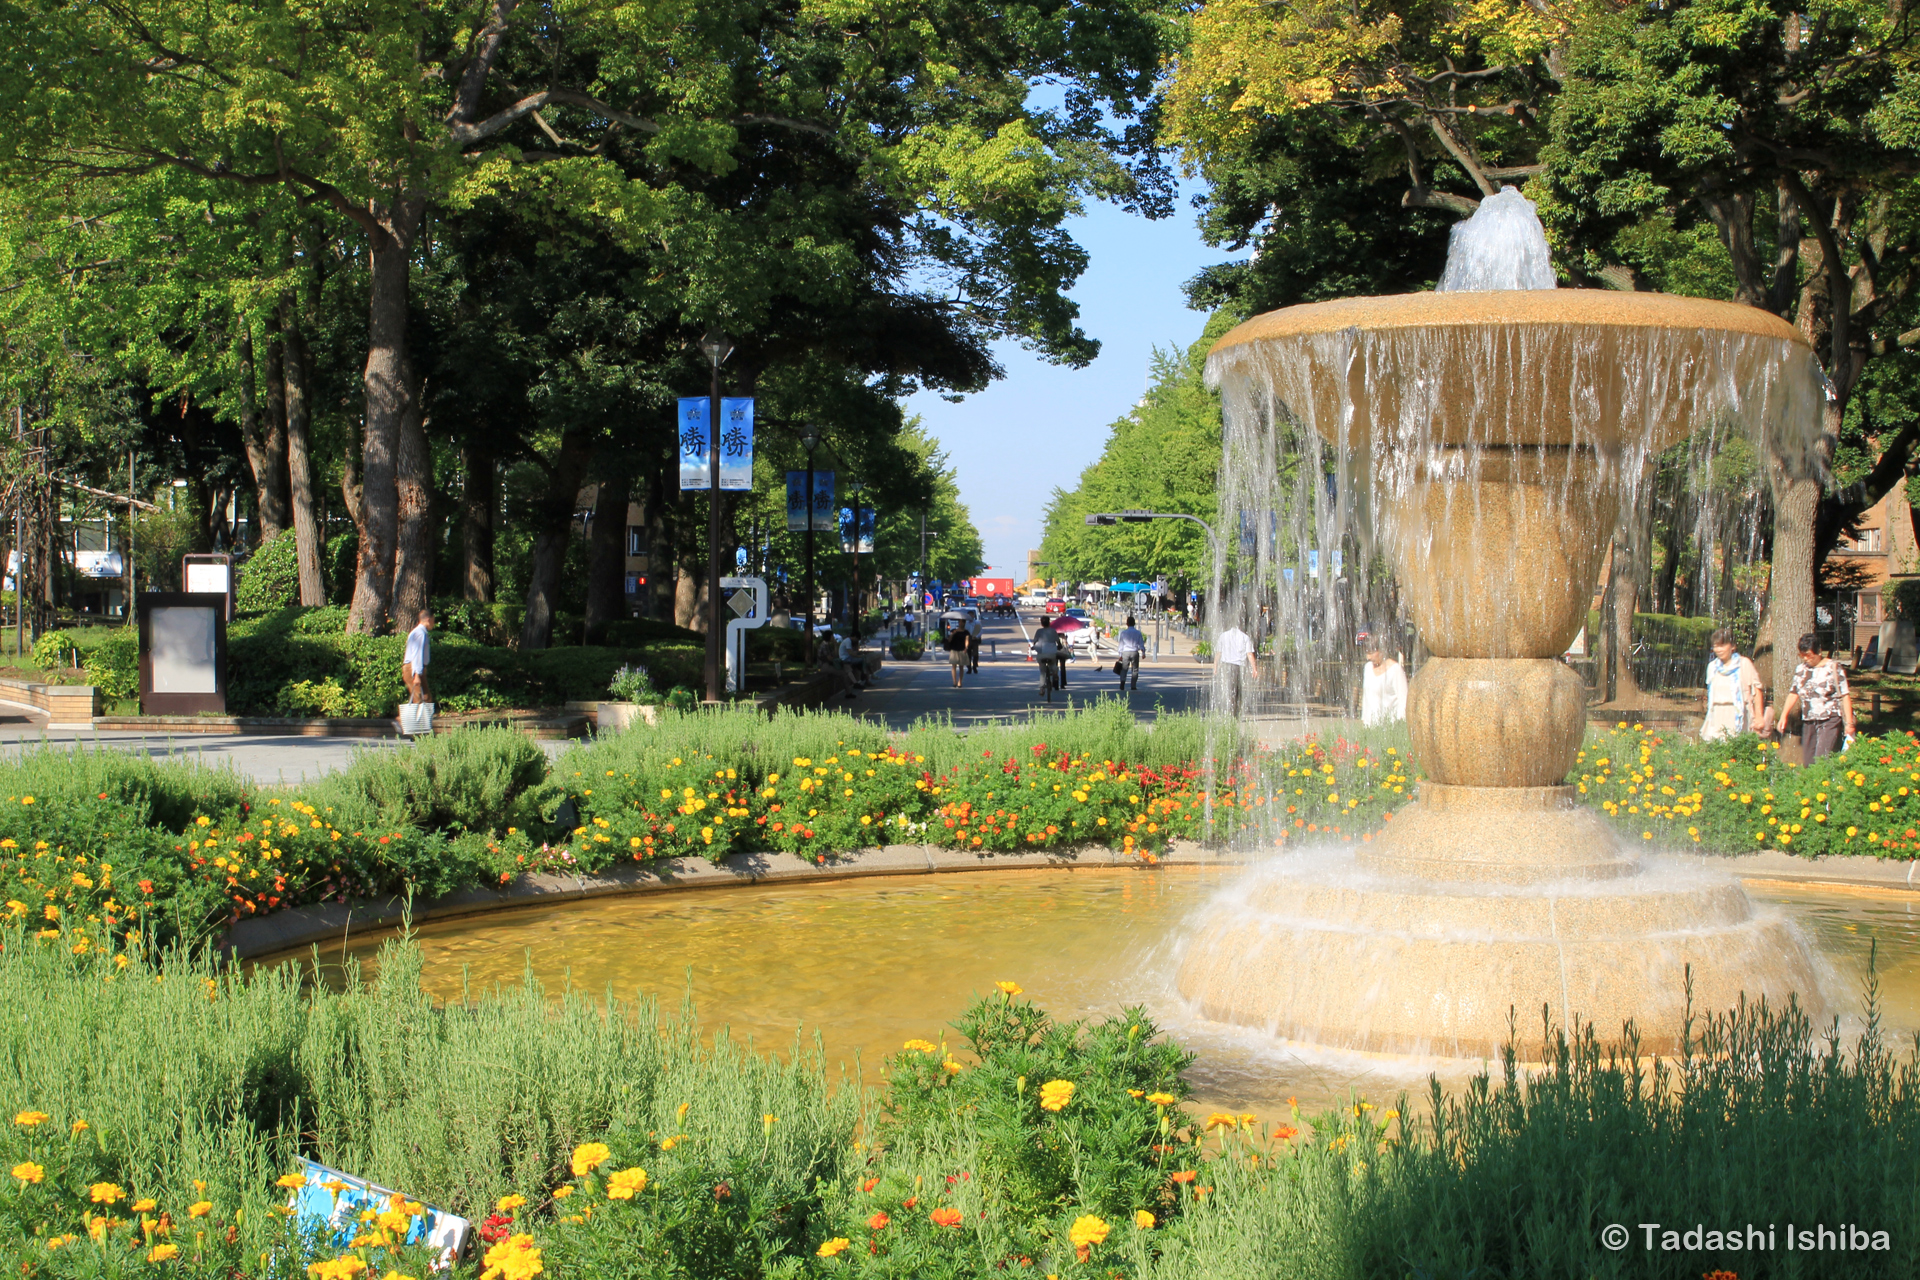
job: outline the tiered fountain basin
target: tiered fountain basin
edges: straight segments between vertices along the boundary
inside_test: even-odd
[[[1586,687],[1559,659],[1581,628],[1622,506],[1659,452],[1697,429],[1737,418],[1781,448],[1817,419],[1813,362],[1798,331],[1764,311],[1709,300],[1568,290],[1521,290],[1340,300],[1267,313],[1227,333],[1210,354],[1207,374],[1226,393],[1231,433],[1286,415],[1313,427],[1365,475],[1377,533],[1429,652],[1409,691],[1408,724],[1424,776],[1418,797],[1361,854],[1256,888],[1245,912],[1221,913],[1196,939],[1179,972],[1179,990],[1211,1018],[1339,1049],[1479,1057],[1507,1042],[1511,1025],[1635,1022],[1654,1051],[1673,1045],[1689,973],[1697,1008],[1793,996],[1818,1017],[1826,1013],[1808,950],[1791,928],[1758,915],[1729,878],[1651,875],[1566,783],[1584,738]]]

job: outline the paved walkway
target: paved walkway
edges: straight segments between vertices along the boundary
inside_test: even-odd
[[[918,661],[888,661],[874,687],[859,698],[835,704],[852,713],[884,721],[892,729],[904,729],[923,717],[946,715],[959,727],[996,720],[1018,719],[1084,706],[1101,697],[1124,696],[1138,718],[1150,722],[1161,706],[1173,711],[1203,707],[1211,669],[1186,655],[1141,663],[1138,689],[1121,695],[1110,652],[1094,659],[1079,658],[1067,665],[1067,689],[1055,692],[1050,704],[1041,690],[1038,666],[1027,659],[1027,638],[1040,615],[1028,612],[1018,619],[990,618],[984,632],[979,672],[965,676],[962,689],[951,688],[950,666],[943,651],[931,650]]]

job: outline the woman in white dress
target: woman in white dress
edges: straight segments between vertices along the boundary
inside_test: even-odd
[[[1758,671],[1750,659],[1736,652],[1730,631],[1722,627],[1713,632],[1710,642],[1714,657],[1706,665],[1706,712],[1700,735],[1703,741],[1721,740],[1749,731],[1764,732],[1766,723],[1763,713],[1763,688]]]
[[[1366,652],[1367,661],[1363,669],[1362,721],[1367,727],[1375,727],[1405,721],[1408,683],[1404,669],[1398,661],[1387,657],[1379,640],[1368,638]]]

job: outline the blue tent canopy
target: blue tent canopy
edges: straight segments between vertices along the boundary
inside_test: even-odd
[[[1131,593],[1142,592],[1150,592],[1153,588],[1151,583],[1131,582],[1117,582],[1112,585],[1111,590],[1115,592],[1127,592]]]

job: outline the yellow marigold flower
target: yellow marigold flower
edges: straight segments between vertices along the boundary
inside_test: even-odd
[[[1023,989],[1017,983],[1008,981],[1001,981],[996,983],[997,988],[1007,997],[1023,994]]]
[[[603,1143],[588,1143],[577,1146],[571,1157],[571,1169],[575,1176],[585,1176],[611,1158],[610,1149]]]
[[[125,1194],[122,1188],[116,1184],[102,1182],[93,1184],[90,1188],[90,1200],[95,1203],[112,1204],[124,1198]]]
[[[131,1211],[137,1213],[145,1213],[150,1212],[157,1207],[156,1201],[150,1198],[143,1198],[131,1204]]]
[[[283,1176],[276,1180],[276,1185],[282,1188],[291,1189],[296,1189],[306,1185],[307,1179],[304,1173],[295,1172]]]
[[[608,1179],[607,1194],[610,1199],[631,1199],[646,1189],[649,1180],[648,1175],[644,1169],[633,1167],[613,1173]]]
[[[349,1254],[327,1261],[311,1263],[307,1269],[309,1276],[316,1280],[349,1280],[367,1270],[367,1263],[357,1256]]]
[[[40,1183],[44,1177],[44,1170],[41,1165],[31,1162],[24,1162],[14,1166],[11,1171],[11,1175],[22,1183]]]
[[[161,1244],[152,1248],[147,1255],[147,1261],[152,1262],[161,1262],[175,1260],[179,1255],[179,1248],[172,1244]]]
[[[1163,1107],[1173,1105],[1176,1100],[1172,1095],[1162,1092],[1156,1092],[1147,1095],[1147,1100]]]
[[[206,1216],[212,1212],[214,1206],[210,1201],[200,1200],[189,1205],[188,1210],[190,1217],[197,1218]]]
[[[544,1271],[540,1249],[533,1247],[533,1236],[521,1233],[493,1246],[486,1252],[481,1280],[530,1280]]]
[[[1076,1219],[1070,1230],[1069,1238],[1076,1248],[1084,1248],[1103,1243],[1110,1231],[1109,1225],[1102,1219],[1094,1215],[1084,1215]]]
[[[937,1046],[923,1039],[911,1039],[906,1041],[903,1047],[906,1050],[929,1054],[937,1052]]]
[[[499,1199],[496,1205],[496,1212],[504,1214],[523,1206],[527,1203],[527,1199],[523,1196],[516,1194],[512,1194]]]
[[[573,1194],[575,1189],[571,1186],[562,1186],[552,1191],[552,1198],[557,1201],[568,1197]]]
[[[1040,1105],[1042,1109],[1055,1112],[1061,1111],[1070,1103],[1076,1088],[1073,1082],[1061,1080],[1053,1080],[1042,1085],[1040,1093]]]
[[[1157,1224],[1153,1213],[1144,1209],[1135,1211],[1134,1220],[1136,1228],[1142,1230],[1150,1230]]]
[[[1236,1128],[1238,1123],[1236,1116],[1217,1112],[1209,1115],[1205,1123],[1205,1128],[1209,1131],[1219,1128]]]
[[[824,1257],[832,1257],[837,1255],[850,1247],[850,1240],[843,1237],[836,1237],[822,1243],[817,1251],[817,1256]]]
[[[18,1113],[15,1118],[16,1125],[24,1127],[35,1127],[49,1119],[48,1113],[30,1110]]]
[[[82,1120],[75,1120],[70,1128],[70,1133],[75,1134],[81,1133],[90,1127],[86,1121]],[[126,958],[124,955],[117,958],[120,961],[124,962]]]
[[[942,1062],[942,1069],[950,1074],[958,1074],[964,1070],[963,1065],[953,1059],[949,1058]]]

